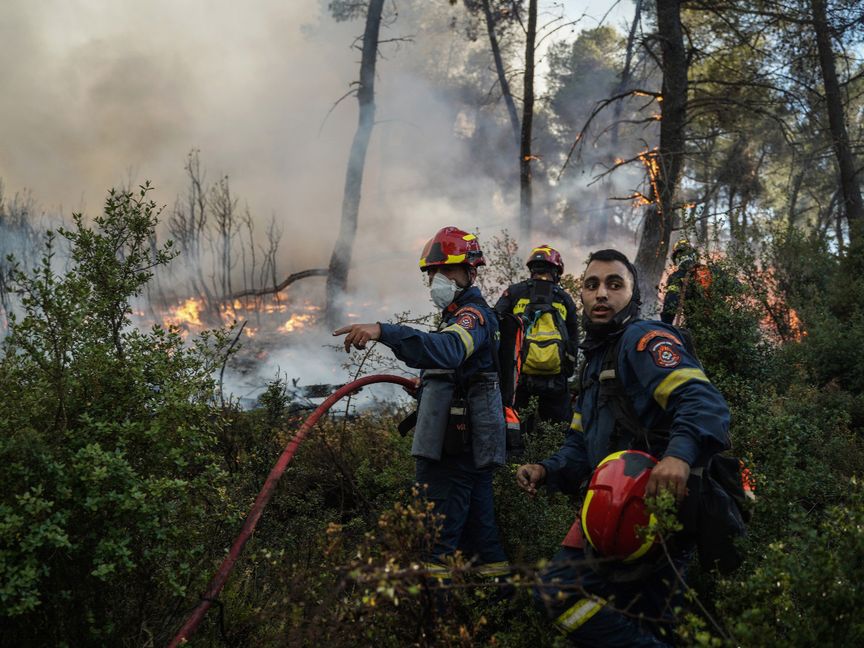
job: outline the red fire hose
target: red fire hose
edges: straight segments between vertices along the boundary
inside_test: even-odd
[[[269,503],[277,484],[304,438],[320,418],[325,413],[340,399],[366,385],[384,382],[397,384],[410,388],[416,387],[413,379],[392,375],[370,375],[346,384],[331,395],[309,416],[289,443],[270,472],[249,513],[241,531],[235,540],[228,554],[212,578],[200,602],[171,642],[168,648],[174,648],[186,642],[195,631],[206,613],[218,596],[243,548],[255,529],[265,507]]]

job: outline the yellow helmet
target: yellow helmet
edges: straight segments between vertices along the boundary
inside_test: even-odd
[[[679,257],[683,255],[694,253],[696,250],[686,238],[681,238],[673,245],[671,257],[674,262]]]

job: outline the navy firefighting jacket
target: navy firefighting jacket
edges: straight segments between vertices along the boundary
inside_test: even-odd
[[[471,448],[476,468],[504,464],[506,449],[506,433],[501,396],[494,354],[497,354],[498,324],[497,317],[483,299],[478,288],[472,287],[463,292],[444,312],[441,326],[437,332],[425,332],[403,325],[381,324],[380,341],[392,349],[396,357],[411,367],[423,369],[423,383],[412,451],[414,456],[438,460],[442,458],[442,446],[456,384],[466,401],[471,433]]]
[[[485,303],[477,286],[472,286],[463,292],[443,313],[444,325],[438,332],[425,332],[408,326],[382,323],[379,341],[391,348],[398,359],[404,362],[410,367],[422,369],[459,369],[463,378],[468,378],[478,372],[496,372],[493,353],[497,353],[497,317]]]
[[[658,458],[673,456],[685,461],[692,467],[704,466],[710,456],[730,447],[728,431],[730,420],[728,407],[719,391],[709,381],[697,359],[687,351],[676,328],[659,322],[638,320],[626,326],[620,334],[617,367],[618,380],[626,392],[642,426],[648,429],[668,429],[668,442],[661,448],[651,448]],[[547,470],[547,482],[573,491],[581,481],[589,477],[597,465],[610,453],[631,447],[632,438],[615,435],[615,418],[609,405],[600,403],[600,377],[606,350],[617,341],[617,336],[611,336],[598,345],[583,349],[586,357],[585,378],[571,426],[563,445],[555,454],[541,462]]]

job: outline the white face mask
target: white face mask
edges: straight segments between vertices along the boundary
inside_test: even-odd
[[[449,279],[440,272],[434,276],[430,286],[430,293],[433,303],[439,308],[443,310],[452,303],[459,289],[455,281]]]

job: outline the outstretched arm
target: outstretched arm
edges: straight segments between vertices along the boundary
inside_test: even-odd
[[[381,325],[378,323],[369,323],[365,324],[356,324],[344,326],[336,330],[332,334],[333,336],[346,335],[344,342],[344,347],[347,353],[352,345],[357,349],[365,349],[368,342],[379,339],[381,334]]]

